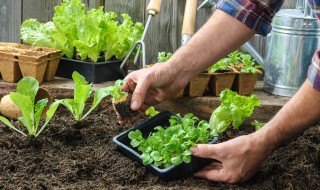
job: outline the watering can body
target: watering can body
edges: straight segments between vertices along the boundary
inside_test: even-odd
[[[320,49],[320,30],[317,24],[317,19],[311,16],[307,16],[299,9],[281,9],[275,16],[272,23],[272,30],[267,37],[266,53],[265,60],[263,64],[265,72],[264,77],[264,90],[273,94],[292,97],[306,79],[308,68],[311,62],[315,50]]]

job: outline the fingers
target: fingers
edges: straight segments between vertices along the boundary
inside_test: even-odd
[[[220,156],[219,154],[220,152],[218,146],[219,148],[219,144],[213,145],[215,144],[199,144],[191,148],[194,156],[205,158],[209,158],[219,160]]]
[[[221,163],[215,162],[212,163],[212,164],[205,167],[201,170],[194,174],[194,176],[208,180],[214,181],[217,182],[226,182],[227,179],[225,178],[224,171],[222,168],[222,167]]]
[[[128,92],[133,92],[136,87],[136,82],[134,82],[134,81],[130,76],[129,74],[124,80],[127,82],[122,86],[121,91]]]
[[[145,78],[144,80],[139,81],[136,85],[136,87],[133,93],[131,103],[131,109],[134,110],[139,110],[141,108],[142,102],[143,104],[148,88],[149,90],[150,84],[149,80]]]

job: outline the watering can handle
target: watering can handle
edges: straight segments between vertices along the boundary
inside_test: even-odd
[[[161,4],[162,0],[150,0],[149,5],[148,3],[147,10],[149,14],[151,14],[155,15],[159,13],[160,11]]]
[[[197,0],[186,0],[186,2],[184,16],[182,30],[182,35],[193,35],[195,31],[195,22],[196,16],[197,4]]]

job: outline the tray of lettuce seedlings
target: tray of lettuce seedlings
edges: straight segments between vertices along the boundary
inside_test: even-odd
[[[133,22],[131,17],[125,13],[121,14],[121,18],[114,12],[105,12],[103,5],[97,9],[93,9],[86,11],[86,6],[79,0],[64,0],[60,5],[56,6],[52,21],[45,23],[41,23],[37,20],[32,18],[24,21],[21,25],[20,29],[21,39],[25,42],[32,45],[49,47],[61,50],[63,56],[58,66],[56,75],[62,77],[71,79],[73,71],[77,71],[89,81],[94,83],[108,81],[113,81],[123,77],[120,70],[120,66],[124,57],[125,57],[134,43],[141,38],[144,28],[143,24],[139,22]]]
[[[191,113],[187,114],[183,116],[166,111],[161,112],[146,120],[136,125],[132,128],[114,137],[113,140],[117,145],[118,149],[126,156],[146,166],[151,172],[165,180],[176,180],[191,175],[204,167],[214,160],[209,159],[194,157],[190,148],[195,145],[201,143],[207,143],[211,144],[217,142],[220,134],[227,130],[231,125],[235,130],[243,123],[246,118],[251,116],[255,106],[260,106],[260,102],[256,95],[252,95],[249,97],[242,96],[226,88],[220,95],[221,105],[213,111],[209,122],[200,119]]]

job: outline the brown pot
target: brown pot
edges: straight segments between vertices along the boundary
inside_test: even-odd
[[[231,89],[236,75],[236,73],[232,72],[226,72],[222,73],[210,73],[211,77],[210,82],[209,80],[209,85],[211,93],[215,96],[219,96],[219,95],[223,90],[227,89]]]
[[[257,80],[259,76],[259,74],[255,74],[255,75],[251,73],[238,73],[235,78],[235,80],[232,86],[232,90],[237,92],[238,94],[243,95],[251,95],[252,92],[255,86]]]
[[[33,63],[20,61],[19,64],[20,69],[23,77],[30,76],[35,78],[39,83],[40,85],[43,81],[43,80],[47,65],[48,62],[46,61],[38,63]]]
[[[55,57],[49,58],[46,70],[44,76],[44,81],[51,81],[53,80],[55,75],[61,58],[60,53],[59,54],[59,55]]]
[[[188,93],[190,97],[192,97],[203,96],[203,95],[205,91],[208,86],[209,80],[210,82],[211,75],[206,73],[201,73],[195,77],[189,82],[188,89]]]
[[[6,43],[0,42],[0,60],[5,58],[5,61],[1,61],[1,63],[5,62],[10,62],[12,66],[8,68],[6,63],[5,68],[0,68],[2,74],[5,81],[11,82],[15,82],[23,76],[31,76],[37,79],[40,84],[41,84],[43,80],[49,81],[53,80],[58,67],[59,62],[61,57],[60,52],[62,51],[54,49],[45,47],[43,47],[26,45],[22,44],[12,43]],[[20,71],[16,70],[13,71],[12,67],[20,69]]]
[[[8,59],[0,58],[0,71],[2,78],[3,81],[10,82],[15,82],[22,78],[22,74],[19,67],[18,62],[13,60]]]

